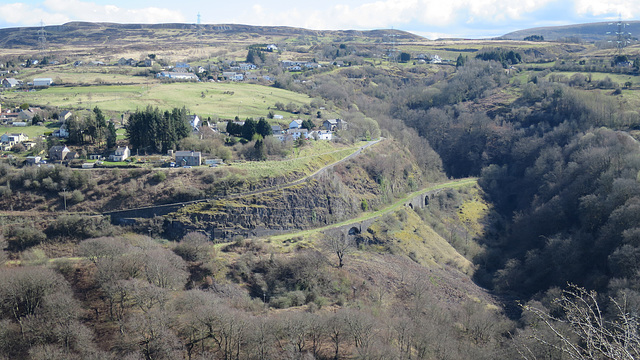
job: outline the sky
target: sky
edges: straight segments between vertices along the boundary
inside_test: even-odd
[[[544,26],[565,25],[616,20],[620,17],[624,20],[634,20],[640,17],[640,1],[636,0],[404,0],[333,0],[284,2],[280,0],[263,0],[259,1],[239,0],[232,1],[170,0],[141,1],[127,0],[21,0],[0,0],[0,28],[48,25],[57,25],[72,21],[131,23],[196,23],[199,12],[202,24],[240,24],[274,26],[289,26],[320,30],[350,30],[395,29],[407,31],[432,39],[447,37],[457,37],[474,39],[500,36],[512,31]]]

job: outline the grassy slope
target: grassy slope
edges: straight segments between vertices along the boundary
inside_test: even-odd
[[[17,103],[28,103],[34,105],[44,105],[57,106],[63,108],[91,108],[97,106],[106,111],[125,112],[150,105],[164,110],[184,106],[203,117],[233,118],[237,115],[255,117],[266,116],[277,101],[286,104],[290,102],[297,104],[308,103],[310,99],[305,95],[270,87],[241,83],[178,83],[164,84],[155,82],[147,85],[125,85],[78,87],[54,87],[35,92],[16,92],[3,94],[7,100]]]

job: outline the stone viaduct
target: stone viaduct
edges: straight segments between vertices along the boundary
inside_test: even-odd
[[[369,226],[377,220],[382,215],[369,219],[340,226],[322,231],[322,233],[328,236],[339,236],[345,238],[353,238],[357,237],[364,232],[368,230]],[[445,189],[435,189],[418,195],[405,202],[404,207],[415,209],[427,207],[437,194]]]

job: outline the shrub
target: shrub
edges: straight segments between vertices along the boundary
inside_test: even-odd
[[[156,183],[159,183],[165,181],[167,176],[166,173],[163,171],[157,171],[152,177],[152,181]]]
[[[85,200],[83,193],[78,190],[74,190],[71,194],[69,201],[72,204],[77,204]]]
[[[46,235],[40,230],[32,226],[13,226],[5,230],[5,237],[6,237],[9,250],[14,251],[23,251],[33,246],[40,244],[46,240]]]
[[[45,232],[49,237],[56,237],[79,240],[95,237],[106,236],[112,235],[116,230],[110,223],[107,217],[93,217],[74,215],[67,215],[60,217],[53,223],[48,226]]]

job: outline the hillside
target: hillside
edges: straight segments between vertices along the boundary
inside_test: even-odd
[[[276,42],[286,39],[293,39],[297,37],[304,37],[321,42],[325,39],[357,39],[364,42],[381,42],[388,41],[387,36],[392,33],[399,41],[420,41],[425,39],[410,33],[398,30],[383,30],[361,31],[349,30],[329,31],[309,30],[300,28],[269,26],[256,26],[236,24],[203,24],[198,28],[193,24],[126,24],[104,23],[72,22],[63,25],[53,26],[45,26],[47,42],[51,45],[62,46],[90,47],[113,46],[134,46],[141,47],[148,44],[180,46],[209,45],[216,44],[220,46],[232,39],[236,42],[243,42],[247,44],[266,42]],[[40,27],[30,27],[26,28],[10,28],[0,29],[0,48],[38,48],[38,43]]]
[[[517,40],[521,40],[528,36],[537,35],[543,36],[545,40],[552,41],[556,41],[562,39],[580,39],[581,41],[590,42],[615,40],[615,33],[617,30],[617,20],[610,22],[606,22],[579,24],[562,26],[543,27],[519,30],[503,35],[500,39]],[[631,34],[632,39],[640,36],[640,21],[625,21],[622,23],[626,24],[624,31]]]

